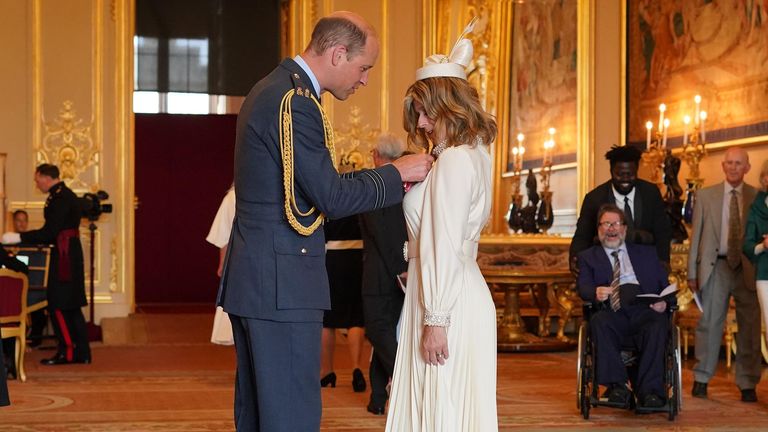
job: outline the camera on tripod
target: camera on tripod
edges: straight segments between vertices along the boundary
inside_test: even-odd
[[[109,199],[108,193],[102,190],[100,190],[95,193],[85,193],[81,199],[80,197],[81,207],[81,211],[82,217],[87,219],[92,222],[98,220],[102,213],[112,213],[113,208],[112,204],[101,202]]]

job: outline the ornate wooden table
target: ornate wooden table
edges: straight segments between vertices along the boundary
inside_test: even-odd
[[[504,293],[504,303],[503,316],[498,325],[497,334],[497,342],[498,350],[503,352],[532,351],[551,351],[572,349],[576,344],[564,334],[566,324],[571,317],[574,309],[580,305],[580,300],[574,297],[572,290],[573,276],[567,271],[535,271],[484,270],[483,273],[489,286]],[[538,319],[538,335],[530,334],[524,325],[520,310],[520,293],[525,290],[529,292],[539,312]],[[552,304],[557,305],[559,312],[558,330],[555,338],[550,337],[550,320],[549,311]]]

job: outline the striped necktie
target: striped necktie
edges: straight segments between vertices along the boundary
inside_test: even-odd
[[[619,287],[621,271],[620,267],[619,254],[619,250],[616,250],[610,253],[614,257],[613,272],[613,278],[611,284],[612,291],[609,297],[611,309],[614,311],[618,311],[621,307],[620,302]]]

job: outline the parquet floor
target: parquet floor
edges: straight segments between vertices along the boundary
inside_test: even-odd
[[[51,351],[34,350],[27,355],[27,383],[9,382],[13,406],[0,409],[0,430],[5,432],[28,431],[62,432],[77,431],[232,431],[232,417],[234,352],[232,348],[215,346],[207,342],[212,314],[193,314],[136,314],[126,324],[121,345],[94,344],[93,349],[94,364],[51,367],[39,366],[39,359],[50,355]],[[683,411],[675,422],[668,422],[663,414],[637,416],[629,412],[600,407],[594,410],[588,422],[580,417],[575,405],[575,353],[499,354],[498,402],[500,430],[580,431],[593,429],[631,431],[661,430],[722,431],[768,431],[768,383],[758,386],[758,404],[742,404],[731,373],[723,367],[710,384],[710,399],[704,400],[690,398],[692,360],[686,361],[684,373],[685,396]],[[352,392],[351,371],[344,339],[338,338],[336,371],[339,377],[337,388],[323,388],[324,409],[322,431],[382,431],[385,419],[365,412],[367,394]]]

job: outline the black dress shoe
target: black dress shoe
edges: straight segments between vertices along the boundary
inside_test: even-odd
[[[364,392],[366,389],[366,381],[362,372],[359,368],[355,368],[353,372],[353,377],[352,384],[354,392]]]
[[[43,365],[52,365],[75,364],[90,364],[91,360],[90,356],[85,358],[79,359],[67,360],[65,356],[60,354],[58,354],[53,357],[47,359],[43,359],[39,362]]]
[[[325,387],[329,385],[333,388],[337,387],[336,386],[336,380],[337,378],[335,372],[332,372],[328,374],[321,378],[320,383],[321,387]]]
[[[744,402],[751,402],[749,403],[757,402],[757,397],[755,389],[742,389],[741,392],[741,401]]]
[[[707,398],[707,383],[703,383],[701,382],[695,381],[693,385],[692,391],[692,395],[693,397],[702,398]]]
[[[367,406],[367,411],[375,415],[384,415],[385,410],[384,406],[377,406],[370,403]]]
[[[631,395],[631,391],[625,385],[621,384],[610,384],[607,389],[603,396],[607,399],[610,404],[618,406],[628,406]]]
[[[660,397],[654,394],[646,394],[642,399],[642,406],[646,408],[662,408],[665,404],[664,400]]]

